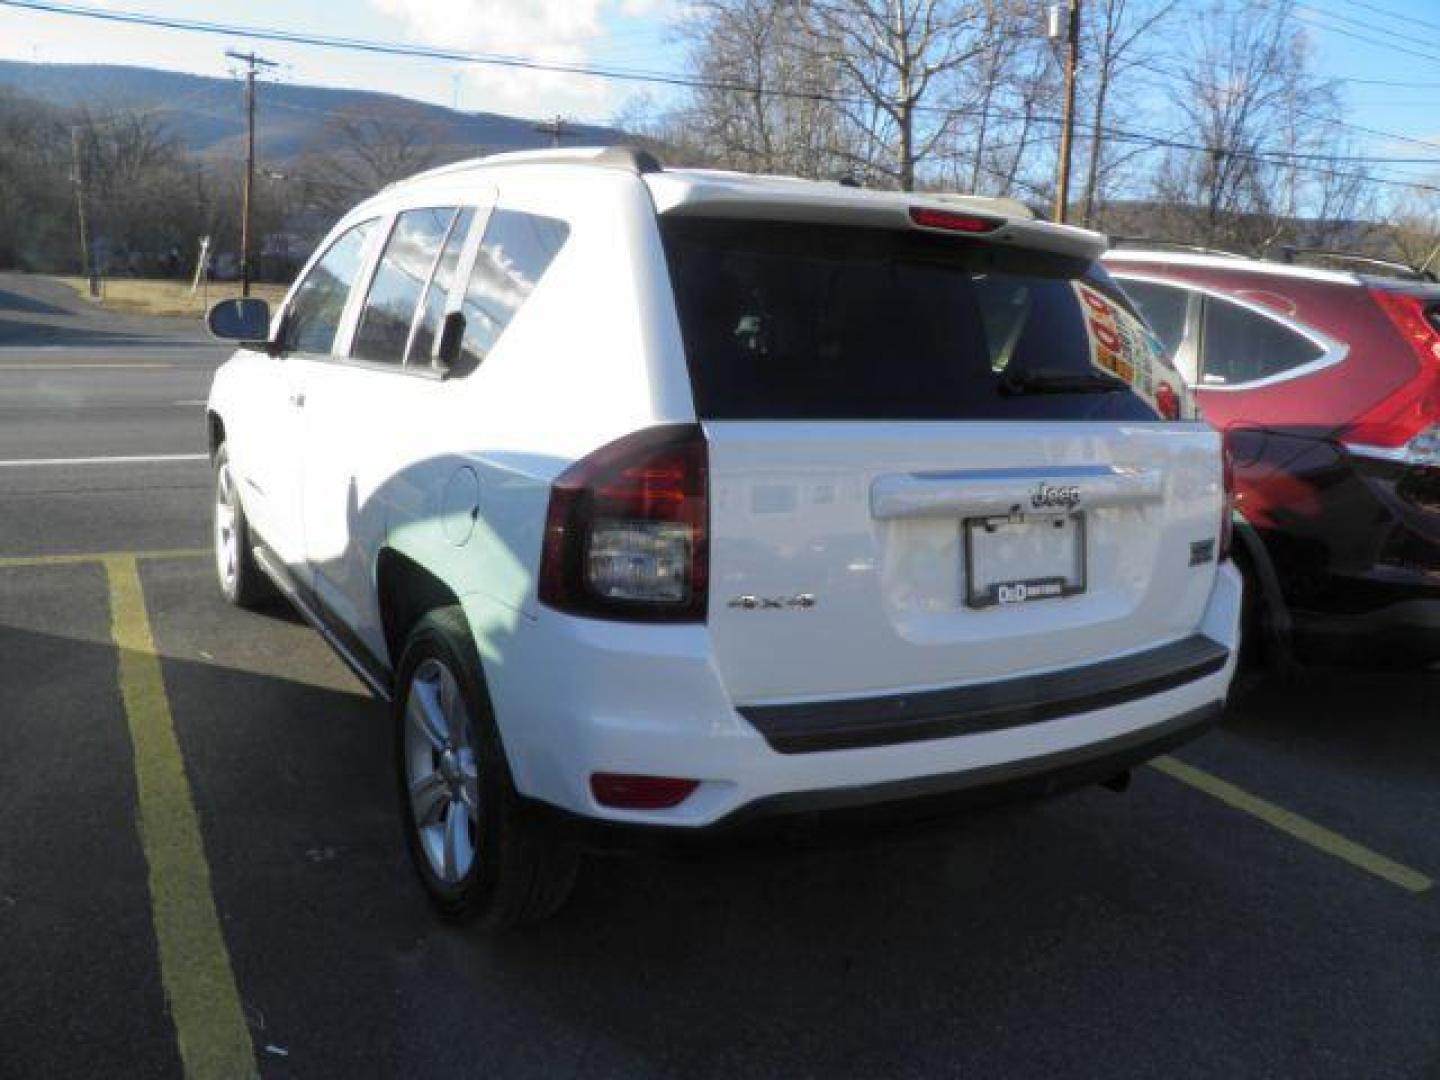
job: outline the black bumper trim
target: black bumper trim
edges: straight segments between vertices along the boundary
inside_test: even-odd
[[[972,686],[909,694],[788,705],[740,707],[739,712],[758,730],[774,750],[788,754],[864,748],[993,731],[1111,707],[1169,690],[1222,670],[1230,651],[1210,638],[1198,634],[1171,644],[1126,657],[1051,673],[1018,677]]]

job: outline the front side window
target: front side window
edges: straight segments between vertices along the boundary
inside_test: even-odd
[[[661,218],[662,231],[698,416],[718,420],[863,420],[1157,419],[1152,399],[1163,361],[1153,337],[1102,269],[1086,260],[904,231],[802,224]]]
[[[340,236],[308,273],[295,292],[284,320],[283,347],[286,352],[331,353],[348,296],[360,269],[367,241],[377,223],[372,220],[357,225]]]
[[[1240,305],[1210,297],[1205,302],[1202,339],[1203,358],[1202,384],[1228,386],[1241,385],[1276,376],[1315,361],[1324,355],[1325,350],[1315,342],[1269,317]]]
[[[559,252],[569,234],[569,226],[561,220],[512,210],[496,209],[491,213],[468,285],[462,308],[466,323],[461,348],[461,363],[472,368],[484,360]]]
[[[402,212],[397,218],[375,273],[351,350],[352,358],[401,365],[419,302],[456,211],[454,207],[418,209]]]

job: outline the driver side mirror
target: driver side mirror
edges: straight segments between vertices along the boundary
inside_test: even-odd
[[[217,339],[235,341],[247,344],[269,344],[271,315],[267,300],[250,297],[241,297],[219,301],[212,306],[207,314],[206,325],[210,334]]]

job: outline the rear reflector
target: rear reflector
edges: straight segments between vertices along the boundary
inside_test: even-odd
[[[914,224],[926,228],[970,234],[982,234],[994,231],[1004,225],[1003,221],[976,215],[925,207],[910,207],[909,216]]]
[[[1155,393],[1155,401],[1157,410],[1163,419],[1172,421],[1181,419],[1181,404],[1179,394],[1167,382],[1158,382]]]
[[[624,774],[596,773],[590,777],[591,790],[597,802],[604,806],[622,809],[650,810],[671,808],[681,803],[699,787],[699,780]]]

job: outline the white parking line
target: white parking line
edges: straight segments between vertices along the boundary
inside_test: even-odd
[[[63,370],[98,369],[120,370],[143,369],[171,369],[182,366],[174,363],[158,363],[143,362],[139,363],[71,363],[51,364],[47,363],[35,364],[0,364],[0,371],[33,372]]]
[[[20,459],[0,460],[0,467],[74,466],[79,465],[127,464],[146,463],[197,461],[208,461],[208,454],[174,454],[172,455],[145,455],[89,457],[51,459]]]

